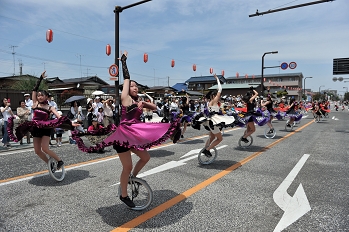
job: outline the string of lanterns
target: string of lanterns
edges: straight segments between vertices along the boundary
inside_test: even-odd
[[[46,39],[48,43],[51,43],[53,40],[53,33],[52,29],[48,29],[46,32]],[[106,55],[109,56],[111,55],[111,46],[112,45],[108,44],[106,46]],[[144,53],[143,58],[144,63],[147,63],[148,61],[148,54],[146,53]],[[194,64],[193,63],[192,68],[194,72],[198,69],[197,68],[196,64]],[[175,61],[173,58],[171,61],[171,67],[173,68],[175,65]],[[210,74],[213,74],[213,69],[212,66],[209,70]],[[224,77],[225,72],[223,69],[221,72],[222,77],[223,75]],[[239,73],[237,71],[236,75],[238,79],[239,77]],[[248,78],[248,76],[249,75],[245,74],[245,78]],[[254,78],[254,75],[251,77]]]

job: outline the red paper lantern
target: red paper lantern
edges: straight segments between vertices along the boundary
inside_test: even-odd
[[[213,72],[213,68],[210,68],[210,74],[214,73]]]
[[[46,38],[47,42],[51,43],[53,40],[53,32],[50,28],[49,30],[47,30],[46,34]]]
[[[264,81],[265,83],[266,79],[265,77],[263,81]]]
[[[255,75],[252,75],[252,79],[256,78],[255,77]],[[269,82],[270,84],[270,81]]]
[[[196,64],[193,64],[193,71],[196,71]]]
[[[221,73],[223,77],[224,76],[224,72],[225,73],[223,69]]]
[[[245,74],[245,78],[248,78],[248,74]]]
[[[238,79],[239,77],[239,73],[237,71],[236,76]]]
[[[144,62],[145,64],[148,60],[148,54],[146,53],[144,53],[144,58],[143,56],[144,60]]]
[[[106,54],[109,56],[111,53],[111,46],[112,45],[108,44],[106,46]]]
[[[174,67],[175,66],[175,62],[173,58],[171,62],[171,67]]]

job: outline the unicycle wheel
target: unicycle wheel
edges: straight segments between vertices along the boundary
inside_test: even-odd
[[[251,135],[247,137],[248,142],[246,142],[242,141],[242,137],[241,136],[238,142],[238,145],[242,148],[246,148],[250,147],[253,143],[253,139]]]
[[[275,137],[276,136],[276,132],[274,128],[272,129],[268,128],[270,127],[266,127],[264,131],[264,134],[267,139],[271,139]],[[272,131],[273,129],[273,132],[271,133],[269,133],[271,129]]]
[[[208,156],[203,153],[204,148],[199,152],[198,156],[198,160],[200,164],[205,165],[212,163],[216,158],[218,154],[217,149],[215,147],[210,150],[210,151],[212,155],[213,156]]]
[[[150,205],[153,200],[153,194],[152,190],[146,181],[142,179],[134,177],[130,177],[129,182],[127,186],[127,193],[130,198],[134,203],[135,207],[129,209],[136,210],[142,210],[146,208]],[[119,185],[119,196],[121,196],[121,185]]]
[[[63,180],[65,176],[65,171],[64,164],[58,171],[57,168],[57,162],[54,158],[50,157],[47,164],[48,164],[48,168],[50,176],[57,181],[59,181],[59,182]]]
[[[285,126],[285,130],[289,132],[293,130],[294,123],[289,124],[288,122],[290,121],[287,121]]]

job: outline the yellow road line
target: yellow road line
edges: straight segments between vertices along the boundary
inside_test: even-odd
[[[23,175],[5,179],[0,180],[0,184],[18,180],[36,176],[48,173],[48,172],[46,169],[45,171],[41,171],[33,173]],[[118,154],[110,156],[101,158],[83,162],[66,166],[64,167],[67,169],[80,166],[82,165],[91,164],[95,162],[98,162],[114,158],[118,157]],[[198,138],[207,137],[207,135],[199,135],[201,136],[190,137],[192,138],[187,138],[183,140],[180,140],[179,143],[198,139]],[[173,144],[172,142],[168,142],[157,146],[155,146],[151,149],[156,149],[167,146]],[[237,129],[229,129],[225,131],[228,132]]]
[[[0,180],[0,184],[12,181],[16,181],[17,180],[26,178],[36,176],[42,174],[48,173],[48,170],[44,170],[46,171],[41,171],[33,173],[23,175],[10,178],[6,179]],[[117,155],[112,155],[114,156],[110,156],[97,159],[83,162],[66,166],[64,166],[66,169],[76,167],[82,165],[90,164],[92,163],[101,161],[106,160],[117,157]]]
[[[204,188],[238,168],[255,158],[267,150],[272,147],[306,127],[315,121],[311,121],[294,131],[289,133],[284,137],[277,140],[267,146],[263,148],[259,151],[249,156],[237,163],[222,171],[206,180],[191,188],[164,203],[141,215],[118,227],[112,230],[112,232],[125,232],[137,226],[166,210],[184,200],[195,193]]]

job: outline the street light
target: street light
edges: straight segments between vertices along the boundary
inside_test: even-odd
[[[270,52],[265,52],[262,57],[262,64],[261,79],[261,96],[263,96],[264,88],[264,68],[265,70],[264,63],[264,56],[267,54],[275,54],[279,52],[277,51],[274,51]]]
[[[303,88],[304,92],[304,96],[306,92],[305,89],[305,80],[308,78],[314,78],[312,77],[305,77],[304,80]],[[305,101],[307,99],[305,95]]]
[[[114,63],[117,67],[120,71],[119,67],[119,63],[118,59],[119,55],[119,15],[123,10],[142,4],[150,1],[152,0],[144,0],[125,6],[126,7],[117,6],[116,5],[114,10],[115,16],[115,59]],[[116,76],[115,85],[116,104],[117,110],[117,111],[115,123],[117,125],[119,124],[120,114],[120,107],[119,86],[119,70],[117,74]]]
[[[322,84],[319,88],[319,93],[320,95],[320,91],[321,87],[326,87],[323,85]]]

